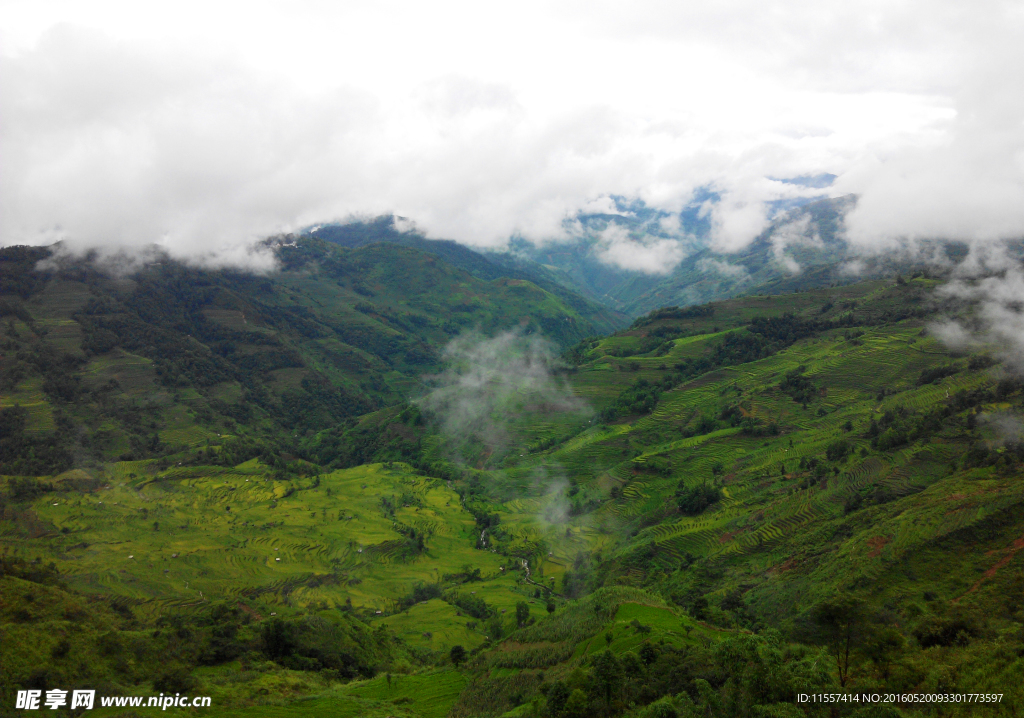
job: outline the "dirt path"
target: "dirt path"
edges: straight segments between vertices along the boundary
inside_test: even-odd
[[[1006,555],[985,572],[981,578],[967,591],[961,596],[953,600],[953,603],[958,602],[961,598],[974,592],[987,580],[993,578],[999,570],[1009,563],[1019,551],[1024,550],[1024,535],[1014,541],[1011,546],[1004,550]]]

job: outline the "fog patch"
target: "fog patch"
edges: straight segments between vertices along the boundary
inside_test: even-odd
[[[839,267],[839,273],[844,276],[861,276],[867,269],[867,265],[863,259],[854,259],[842,263]]]
[[[966,350],[979,344],[970,331],[956,320],[947,320],[931,323],[927,327],[928,333],[935,337],[955,351]]]
[[[795,258],[785,252],[788,248],[801,247],[810,247],[823,250],[824,245],[816,225],[811,222],[811,216],[805,215],[799,219],[785,223],[772,232],[770,236],[773,258],[788,274],[795,275],[801,272],[802,268]]]
[[[604,229],[599,235],[596,250],[597,257],[602,263],[654,275],[668,275],[686,256],[686,250],[678,239],[644,235],[638,238],[631,235],[627,228],[613,224]]]
[[[241,242],[216,245],[203,252],[181,251],[174,245],[151,244],[138,247],[111,244],[90,246],[76,242],[59,241],[49,247],[51,255],[38,262],[35,268],[40,271],[54,271],[79,262],[85,262],[101,273],[114,277],[125,277],[136,273],[150,266],[175,261],[197,268],[209,270],[232,269],[259,274],[268,274],[280,268],[274,250],[289,240],[273,239],[260,242]]]
[[[557,376],[556,370],[563,365],[553,344],[541,336],[516,330],[505,332],[491,338],[473,332],[457,337],[444,350],[443,357],[449,366],[444,372],[426,379],[434,388],[417,402],[438,424],[454,452],[465,456],[481,443],[490,457],[508,447],[513,424],[525,413],[572,413],[584,418],[593,413],[588,404],[573,395],[568,382]]]
[[[1020,417],[1004,412],[986,413],[979,415],[978,419],[992,428],[995,432],[1000,443],[1002,444],[1019,442],[1024,435],[1024,425]]]
[[[1024,371],[1024,269],[1020,262],[1007,256],[1006,251],[995,251],[990,247],[984,252],[972,252],[956,272],[954,279],[938,290],[939,295],[952,299],[966,300],[976,307],[969,325],[965,321],[949,320],[939,325],[933,330],[944,342],[955,348],[972,346],[983,343],[990,343],[999,346],[1007,368],[1017,373]]]
[[[543,530],[563,525],[568,522],[571,516],[570,508],[571,506],[568,495],[571,485],[557,464],[548,464],[536,468],[534,474],[534,493],[539,494],[541,507],[536,518]]]
[[[721,260],[710,258],[702,258],[697,264],[697,269],[702,273],[713,273],[722,277],[738,279],[742,281],[750,280],[749,273],[745,266],[739,265],[734,265]]]

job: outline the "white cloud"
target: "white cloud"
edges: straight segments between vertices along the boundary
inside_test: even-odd
[[[938,290],[948,296],[968,301],[975,306],[969,318],[970,325],[949,320],[930,328],[935,335],[953,348],[963,348],[986,344],[995,345],[1002,353],[1006,366],[1016,372],[1024,372],[1024,267],[1017,261],[1009,259],[1003,251],[976,250],[956,271],[960,276]]]
[[[864,148],[865,152],[837,184],[838,188],[863,194],[847,221],[850,239],[863,246],[884,248],[928,238],[954,238],[983,243],[1024,235],[1024,203],[1018,201],[1024,191],[1024,98],[1017,89],[1024,84],[1024,43],[1019,42],[1024,24],[1024,8],[1018,3],[988,3],[983,11],[959,14],[963,29],[954,35],[957,43],[949,54],[961,61],[949,85],[950,117],[928,133],[896,138]]]
[[[555,346],[538,335],[525,335],[518,331],[510,331],[488,338],[475,333],[461,334],[446,347],[444,354],[448,367],[443,373],[428,378],[434,389],[416,401],[437,421],[457,452],[474,441],[483,442],[492,452],[504,448],[510,437],[509,423],[527,411],[568,414],[584,419],[593,412],[589,405],[574,396],[569,385],[554,373],[560,364]]]
[[[671,234],[676,235],[682,232],[682,225],[678,215],[668,215],[659,218],[658,222],[658,226],[661,231]]]
[[[564,237],[563,222],[581,210],[614,209],[610,195],[633,197],[675,213],[698,187],[713,187],[723,200],[710,208],[713,245],[727,251],[742,247],[767,226],[766,201],[819,192],[765,179],[831,172],[841,175],[832,191],[862,195],[848,223],[850,239],[864,247],[892,247],[916,237],[955,236],[983,242],[1024,233],[1024,128],[1022,12],[1014,2],[795,2],[784,9],[751,0],[699,4],[639,0],[624,14],[617,3],[520,3],[515,9],[483,3],[325,3],[318,0],[256,5],[185,0],[170,6],[98,1],[5,3],[0,62],[0,157],[0,244],[48,242],[63,236],[70,247],[105,245],[125,249],[158,245],[175,255],[244,260],[248,243],[267,234],[357,214],[396,212],[430,235],[496,247],[516,232],[537,240]],[[635,247],[609,240],[604,256],[649,271],[682,255],[678,242],[652,238]]]
[[[929,333],[933,335],[952,349],[961,350],[977,345],[977,341],[968,330],[963,327],[960,323],[952,320],[944,320],[944,321],[933,323],[928,326]]]
[[[583,205],[578,211],[582,214],[600,214],[624,216],[633,216],[633,214],[619,210],[613,198],[608,196],[603,196],[594,199]]]
[[[711,231],[712,245],[718,251],[733,252],[743,248],[768,225],[767,211],[762,198],[749,197],[738,197],[732,193],[727,193],[721,201],[713,206],[710,213],[712,229]]]
[[[797,260],[785,252],[787,248],[803,246],[822,247],[823,243],[816,226],[812,224],[810,215],[805,215],[799,218],[779,226],[770,236],[773,257],[789,274],[797,274],[803,271]]]
[[[600,232],[596,246],[596,255],[601,262],[630,270],[662,275],[670,273],[686,256],[686,252],[679,240],[646,235],[637,238],[631,237],[627,228],[613,224]]]
[[[749,278],[749,274],[746,268],[741,265],[733,265],[721,260],[709,258],[703,258],[697,264],[698,269],[704,273],[714,273],[724,277],[737,278]]]

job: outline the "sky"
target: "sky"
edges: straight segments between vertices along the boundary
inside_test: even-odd
[[[451,238],[475,247],[502,247],[514,234],[539,242],[569,239],[575,215],[619,195],[678,213],[702,187],[717,192],[722,201],[708,207],[713,247],[732,252],[748,244],[769,222],[768,201],[821,194],[859,196],[846,224],[847,239],[868,251],[901,248],[921,238],[953,238],[983,243],[1024,236],[1024,2],[729,0],[713,3],[652,0],[518,3],[380,2],[61,2],[0,0],[0,244],[48,244],[61,238],[69,248],[139,249],[157,244],[176,256],[224,264],[252,262],[254,240],[324,222],[394,213],[431,237]],[[640,271],[663,272],[687,243],[650,239],[639,255],[613,236],[602,246],[607,261]],[[826,191],[777,180],[827,172],[839,177]]]

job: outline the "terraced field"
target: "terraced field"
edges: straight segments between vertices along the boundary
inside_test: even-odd
[[[35,434],[54,431],[54,424],[52,406],[47,400],[42,390],[42,378],[33,378],[20,382],[13,391],[0,394],[0,408],[20,406],[28,411],[26,431]]]
[[[900,285],[873,283],[797,295],[730,300],[693,316],[674,309],[605,340],[588,340],[585,361],[562,374],[586,406],[560,412],[531,399],[502,425],[502,441],[461,454],[461,438],[445,434],[428,415],[371,425],[406,442],[382,447],[374,463],[328,471],[333,455],[297,455],[254,447],[237,466],[203,465],[252,435],[252,428],[199,420],[210,399],[245,396],[231,381],[203,390],[157,383],[154,362],[118,350],[89,359],[85,384],[159,408],[159,420],[138,425],[175,453],[168,458],[89,463],[52,479],[56,486],[19,504],[13,519],[0,522],[4,547],[14,555],[56,565],[72,588],[117,598],[147,621],[224,602],[270,617],[353,610],[382,634],[396,636],[408,656],[371,679],[340,685],[325,677],[295,689],[288,700],[232,706],[223,715],[462,716],[528,714],[543,682],[589,672],[606,649],[620,656],[652,646],[677,656],[773,626],[791,641],[805,641],[814,608],[835,595],[859,596],[877,621],[899,631],[906,691],[954,683],[987,660],[1015,661],[1021,610],[1016,600],[1024,564],[1024,491],[1011,428],[1023,390],[978,349],[970,357],[952,354],[932,336],[918,300],[934,281],[919,279]],[[0,401],[27,407],[29,432],[51,431],[58,416],[36,378],[21,382]],[[752,341],[751,318],[769,310],[802,337]],[[660,387],[641,413],[611,419],[606,409],[637,386]],[[280,396],[301,389],[305,374],[290,366],[275,370],[268,383]],[[863,651],[858,680],[881,680],[884,659]],[[211,310],[210,319],[239,330],[249,325],[236,310]],[[296,454],[337,431],[290,436]],[[472,653],[459,670],[450,668],[447,651],[459,644]],[[492,612],[475,617],[454,596],[484,600]],[[49,318],[55,341],[75,340],[62,317]],[[362,417],[398,416],[416,407],[402,404]],[[690,360],[719,356],[705,371],[690,371]],[[518,603],[527,606],[526,626],[513,626]],[[833,662],[796,646],[808,664]],[[657,351],[633,355],[666,335],[672,338]],[[747,351],[742,362],[726,351],[726,340]],[[513,638],[500,643],[488,634],[499,629]],[[703,489],[705,505],[687,499]]]
[[[533,462],[555,461],[570,473],[589,467],[612,480],[622,493],[593,514],[568,520],[582,538],[594,537],[611,525],[617,533],[636,525],[631,539],[613,545],[615,554],[623,559],[650,545],[654,564],[668,568],[675,563],[702,558],[744,573],[743,565],[763,571],[793,558],[805,536],[844,518],[844,506],[856,496],[873,496],[880,491],[896,500],[878,511],[886,513],[898,505],[916,506],[933,492],[947,496],[954,489],[945,479],[955,455],[939,436],[926,446],[887,452],[875,451],[865,433],[869,423],[889,411],[925,412],[950,400],[958,392],[993,386],[991,373],[962,370],[937,382],[918,386],[915,380],[925,368],[951,359],[941,344],[923,334],[920,323],[910,323],[866,331],[852,344],[838,330],[798,343],[768,358],[712,372],[664,393],[652,414],[609,425],[598,425]],[[904,523],[873,555],[895,558],[923,550],[945,533],[968,529],[1011,498],[994,499],[994,491],[981,510],[952,509],[944,523],[927,530],[921,517]],[[697,416],[717,417],[725,408],[739,403],[747,416],[778,423],[778,436],[747,437],[737,428],[724,427],[700,436],[672,438]],[[650,527],[651,517],[673,500],[678,485],[691,485],[711,480],[722,485],[722,500],[695,519],[670,515]],[[613,357],[604,357],[573,377],[578,394],[596,399],[610,395],[606,388],[618,377],[618,386],[638,375],[608,369]],[[657,381],[686,347],[706,347],[724,332],[681,338],[665,358],[637,357],[639,376]],[[806,409],[776,388],[785,374],[798,368],[821,392]],[[825,449],[836,440],[846,441],[848,453],[842,463],[824,462]],[[803,463],[811,460],[827,463],[828,473],[809,485]],[[657,472],[645,473],[655,459],[662,462]],[[624,580],[637,580],[635,568],[625,572]],[[837,557],[834,570],[848,572]]]
[[[513,568],[504,569],[504,556],[474,549],[474,519],[461,508],[459,497],[441,482],[415,473],[400,464],[389,470],[378,464],[325,474],[299,483],[274,480],[252,465],[235,467],[178,467],[152,473],[152,462],[124,462],[110,467],[109,482],[94,493],[69,499],[38,501],[32,510],[53,531],[46,543],[12,544],[13,549],[55,560],[72,585],[88,592],[100,591],[130,598],[143,611],[162,602],[177,605],[242,596],[269,611],[279,607],[325,604],[339,606],[347,600],[372,617],[392,614],[395,598],[407,594],[417,582],[432,583],[468,564],[479,568],[487,579],[473,588],[498,610],[510,610],[523,597]],[[456,642],[479,645],[484,634],[451,630],[449,610],[432,622],[434,638],[425,642],[439,651]],[[398,526],[412,527],[426,537],[426,550],[417,554]],[[382,512],[382,498],[400,502],[402,496],[415,503],[397,508],[393,517]],[[408,613],[396,620],[409,622]]]

